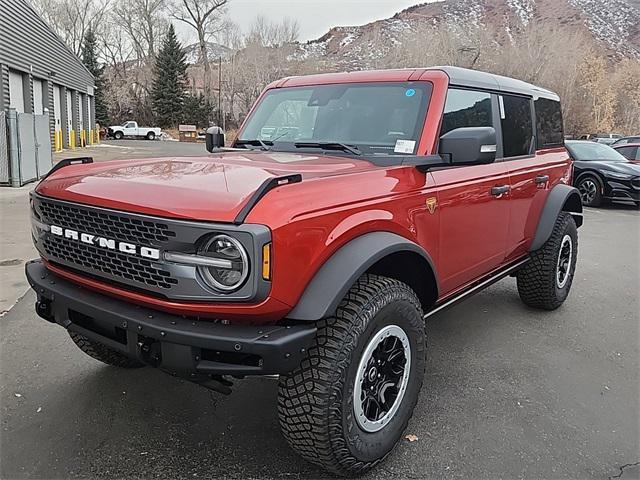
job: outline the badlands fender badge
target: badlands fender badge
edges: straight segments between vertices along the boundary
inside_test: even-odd
[[[51,234],[82,243],[99,247],[104,249],[155,260],[160,260],[160,251],[154,248],[146,247],[106,238],[99,236],[51,225],[49,230]]]
[[[428,210],[430,214],[434,214],[435,211],[437,207],[437,201],[436,197],[430,197],[426,199],[426,205]]]

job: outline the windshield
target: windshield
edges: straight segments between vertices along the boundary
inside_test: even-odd
[[[582,142],[567,142],[566,145],[575,160],[582,161],[596,161],[627,162],[628,160],[614,149],[607,145],[588,141]]]
[[[301,148],[322,148],[323,144],[338,144],[350,146],[362,153],[377,154],[415,154],[423,125],[431,90],[431,84],[424,82],[400,82],[394,83],[343,84],[273,89],[267,93],[249,119],[239,136],[236,145],[251,141],[273,145],[273,150],[297,150]]]

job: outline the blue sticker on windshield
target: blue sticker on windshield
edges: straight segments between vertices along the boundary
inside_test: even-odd
[[[416,91],[415,89],[409,88],[411,89],[407,89],[405,93],[406,97],[411,97],[415,95]]]

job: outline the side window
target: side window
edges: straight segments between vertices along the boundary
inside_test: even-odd
[[[531,107],[531,99],[524,97],[520,97],[508,95],[502,95],[499,97],[501,113],[500,111],[503,142],[503,155],[505,158],[526,155],[530,153],[532,138],[533,140],[533,127]]]
[[[640,161],[640,147],[637,147],[636,149],[635,160]]]
[[[441,135],[457,128],[466,127],[476,127],[493,126],[492,118],[491,95],[488,93],[469,90],[453,89],[449,89],[447,96],[442,123]]]
[[[564,145],[563,118],[560,103],[556,101],[544,98],[538,98],[534,103],[536,115],[537,139],[537,147],[541,149],[551,147]]]
[[[618,154],[619,153],[628,159],[633,160],[636,154],[637,147],[629,146],[621,148],[617,148]]]

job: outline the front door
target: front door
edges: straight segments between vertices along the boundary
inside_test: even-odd
[[[441,295],[450,294],[501,265],[504,261],[510,213],[510,179],[507,165],[501,161],[487,165],[433,169],[432,174],[437,186],[441,223],[440,224],[438,272],[441,280]],[[494,126],[495,118],[496,99],[486,92],[451,88],[448,93],[442,124],[441,135],[456,128],[467,127]]]

